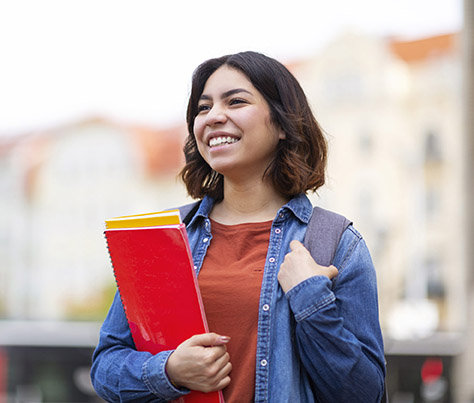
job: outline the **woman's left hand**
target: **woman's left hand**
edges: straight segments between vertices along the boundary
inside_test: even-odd
[[[337,267],[333,266],[326,267],[320,265],[315,262],[310,253],[301,242],[294,240],[290,244],[291,251],[285,257],[284,261],[281,265],[278,275],[278,280],[282,288],[285,293],[298,284],[307,279],[314,276],[325,276],[332,280],[338,273]]]

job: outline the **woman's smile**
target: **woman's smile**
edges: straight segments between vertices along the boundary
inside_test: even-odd
[[[209,146],[212,148],[218,147],[219,146],[232,144],[238,142],[236,141],[240,141],[236,138],[232,138],[234,137],[226,136],[228,137],[216,137],[212,138],[209,142]]]
[[[209,147],[212,148],[233,144],[239,141],[240,137],[232,133],[223,131],[210,132],[206,137],[206,141]]]

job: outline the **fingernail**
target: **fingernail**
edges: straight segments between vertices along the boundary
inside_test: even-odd
[[[230,341],[230,337],[226,336],[220,336],[219,339],[221,342],[226,343]]]

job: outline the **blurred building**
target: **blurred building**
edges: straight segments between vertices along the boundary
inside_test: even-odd
[[[374,37],[349,32],[337,39],[312,59],[290,66],[310,98],[314,112],[329,138],[330,150],[328,185],[322,192],[318,202],[349,217],[364,236],[372,253],[378,275],[381,316],[387,355],[420,356],[401,370],[408,379],[407,370],[415,361],[421,367],[427,354],[455,357],[462,349],[461,333],[465,330],[466,296],[463,285],[466,278],[466,258],[460,236],[463,232],[465,213],[462,201],[465,191],[463,175],[462,62],[460,34],[450,34],[407,41]],[[412,401],[420,401],[422,391],[417,390]],[[444,362],[445,371],[451,364],[451,360]],[[405,361],[397,362],[397,368],[402,368]],[[415,376],[421,382],[421,369]],[[448,390],[441,401],[449,399]]]
[[[321,203],[351,218],[367,240],[378,269],[383,327],[395,336],[416,336],[425,332],[420,322],[409,329],[406,316],[403,326],[396,323],[397,317],[389,314],[394,310],[402,314],[401,302],[412,301],[412,312],[418,309],[429,312],[425,301],[430,301],[437,318],[430,330],[460,331],[463,325],[463,313],[459,308],[465,302],[459,292],[458,279],[452,276],[452,268],[457,267],[461,276],[464,263],[456,235],[462,226],[463,214],[459,200],[463,192],[461,171],[462,137],[461,57],[457,35],[453,34],[407,42],[383,39],[354,34],[348,34],[339,38],[313,59],[291,67],[306,90],[317,118],[328,135],[330,143],[330,155],[328,185],[321,193]]]
[[[99,319],[103,317],[103,307],[100,300],[108,284],[113,284],[113,278],[103,239],[103,220],[109,217],[157,210],[173,205],[184,198],[184,191],[177,182],[176,175],[183,163],[182,148],[185,126],[166,130],[153,130],[148,128],[127,126],[100,119],[90,119],[65,126],[23,136],[2,145],[0,160],[0,185],[2,192],[0,207],[0,254],[1,258],[0,285],[1,316],[10,319]]]
[[[468,311],[466,325],[466,339],[471,342],[466,344],[467,349],[463,353],[457,369],[459,376],[459,401],[474,401],[474,383],[471,376],[474,371],[474,324],[474,206],[474,91],[474,0],[463,0],[464,21],[463,28],[463,69],[464,73],[463,92],[464,105],[463,109],[464,125],[464,139],[463,143],[464,151],[463,157],[465,164],[465,186],[466,190],[465,201],[466,211],[465,230],[463,240],[466,250],[468,265],[468,274],[465,288],[468,295]]]

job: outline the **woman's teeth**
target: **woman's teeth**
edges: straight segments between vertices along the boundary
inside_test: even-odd
[[[230,144],[234,143],[238,141],[238,139],[228,136],[226,137],[218,137],[212,138],[209,142],[209,146],[212,147],[219,146],[225,144]]]

